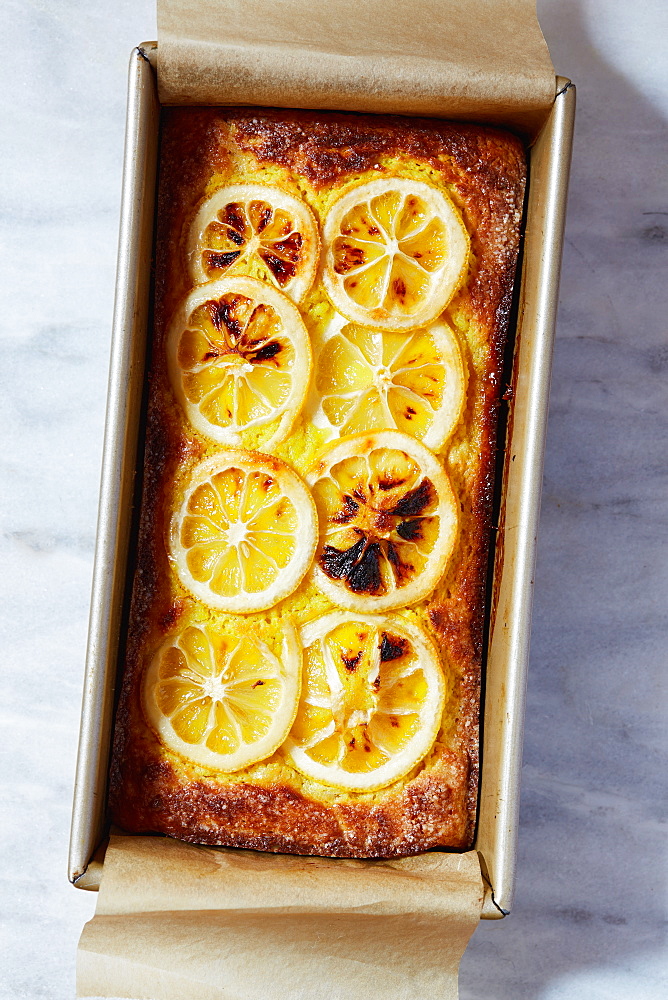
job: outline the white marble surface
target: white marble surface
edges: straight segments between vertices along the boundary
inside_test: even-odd
[[[480,925],[461,965],[462,1000],[660,1000],[668,995],[668,960],[665,947],[665,696],[668,490],[666,480],[668,341],[668,194],[666,187],[668,93],[667,20],[664,0],[539,0],[539,10],[557,69],[577,81],[579,108],[546,461],[527,719],[517,898],[507,920]],[[2,126],[0,374],[2,521],[0,592],[2,615],[2,921],[0,998],[72,998],[75,950],[80,927],[92,915],[96,897],[69,887],[65,867],[93,552],[118,217],[127,56],[133,44],[155,36],[153,0],[118,0],[112,5],[83,0],[6,0],[2,73]]]

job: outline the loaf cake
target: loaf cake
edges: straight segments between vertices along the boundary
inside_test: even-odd
[[[338,857],[397,857],[437,848],[465,849],[473,843],[476,813],[481,664],[502,368],[519,244],[525,177],[525,151],[516,136],[495,129],[429,120],[277,110],[189,108],[162,111],[155,271],[141,515],[110,778],[110,819],[129,832],[158,832],[196,843]]]

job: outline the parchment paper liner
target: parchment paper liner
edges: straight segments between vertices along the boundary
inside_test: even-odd
[[[153,1000],[346,1000],[359,995],[368,1000],[456,1000],[459,960],[480,917],[483,889],[477,853],[451,854],[437,852],[391,861],[356,861],[298,857],[189,845],[161,837],[113,836],[107,850],[95,918],[84,927],[78,950],[77,996],[124,997]]]
[[[161,103],[181,105],[253,105],[436,116],[510,125],[534,133],[544,121],[555,98],[555,72],[536,17],[535,0],[413,0],[393,3],[389,0],[279,0],[158,0],[158,83]]]

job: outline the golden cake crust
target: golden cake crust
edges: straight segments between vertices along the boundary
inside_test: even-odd
[[[110,810],[113,821],[130,832],[159,832],[193,842],[285,852],[343,857],[389,857],[413,854],[435,847],[468,848],[473,841],[478,780],[478,722],[488,540],[490,534],[497,423],[503,355],[517,258],[525,176],[524,150],[515,136],[488,128],[415,119],[249,109],[172,109],[162,113],[154,324],[151,351],[142,509],[123,681],[117,713],[110,783]],[[286,767],[278,758],[223,781],[166,749],[143,718],[140,691],[147,655],[187,612],[189,597],[175,583],[164,546],[172,508],[172,483],[209,452],[210,445],[190,429],[173,398],[166,369],[164,342],[169,318],[190,287],[183,254],[187,229],[213,175],[219,185],[267,172],[265,183],[289,184],[314,208],[351,179],[391,175],[410,168],[446,186],[462,213],[471,241],[473,261],[468,280],[451,307],[467,328],[468,402],[446,466],[461,504],[460,539],[446,576],[423,606],[425,620],[455,675],[448,719],[430,756],[401,781],[374,793],[352,794],[318,785]]]

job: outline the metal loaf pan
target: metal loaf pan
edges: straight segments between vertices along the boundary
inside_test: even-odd
[[[547,122],[531,149],[523,261],[515,338],[513,397],[509,410],[494,573],[485,684],[481,786],[476,842],[488,888],[482,918],[500,918],[510,911],[514,886],[525,691],[529,647],[532,589],[557,296],[575,106],[575,89],[569,81],[558,77],[556,101]],[[106,797],[116,680],[128,578],[150,301],[150,273],[154,225],[159,115],[155,69],[156,43],[146,43],[133,50],[130,66],[118,264],[100,500],[78,760],[76,772],[69,858],[69,879],[80,888],[98,889],[107,830]]]

